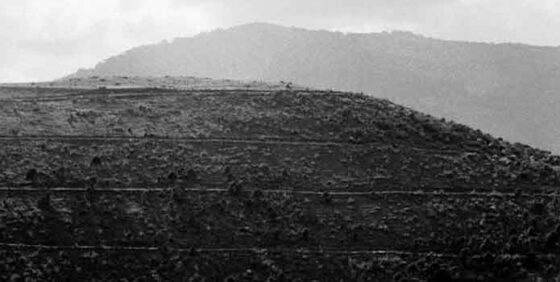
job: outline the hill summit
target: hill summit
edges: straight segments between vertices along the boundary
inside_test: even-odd
[[[308,163],[313,176],[298,184],[303,188],[311,185],[326,188],[335,183],[355,191],[369,190],[374,182],[376,188],[413,190],[417,189],[467,191],[475,189],[509,191],[520,188],[537,191],[545,191],[560,184],[560,158],[543,151],[518,143],[513,144],[458,123],[437,118],[388,101],[361,94],[274,85],[259,82],[219,81],[189,77],[171,77],[157,78],[116,77],[76,78],[32,85],[13,85],[0,87],[0,97],[4,98],[0,107],[1,131],[19,137],[50,136],[114,138],[126,140],[130,138],[182,139],[207,141],[228,140],[288,144],[294,143],[331,145],[344,148],[341,152],[331,151],[331,156]],[[156,177],[147,180],[142,175],[135,185],[157,185]],[[294,164],[290,162],[272,165],[287,168]],[[118,172],[113,170],[110,179],[118,179]],[[16,178],[6,178],[6,183],[17,182]],[[267,158],[255,162],[269,163]],[[81,175],[76,177],[76,182],[85,177]],[[341,153],[340,160],[332,159]],[[212,179],[211,172],[207,178]]]

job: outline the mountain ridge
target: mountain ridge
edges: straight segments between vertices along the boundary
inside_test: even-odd
[[[504,138],[559,152],[560,146],[554,143],[560,136],[560,129],[552,123],[559,118],[560,99],[554,94],[560,92],[560,47],[534,46],[515,43],[477,43],[434,39],[406,32],[376,33],[367,34],[334,32],[323,30],[318,31],[260,23],[256,23],[202,33],[193,37],[179,38],[169,42],[137,47],[101,62],[92,69],[79,71],[71,77],[84,77],[96,75],[130,75],[145,76],[184,75],[241,80],[288,81],[312,87],[366,93],[393,101],[436,116],[455,120]]]

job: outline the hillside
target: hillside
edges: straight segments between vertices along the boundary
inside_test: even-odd
[[[318,88],[364,92],[393,101],[436,116],[454,120],[503,138],[559,152],[560,129],[554,121],[560,120],[560,100],[557,95],[560,90],[560,48],[531,46],[516,44],[492,44],[446,41],[428,38],[406,32],[370,34],[350,34],[289,28],[267,24],[251,24],[200,34],[191,38],[178,38],[170,42],[138,47],[103,61],[91,69],[79,71],[72,76],[82,77],[110,75],[143,76],[179,75],[218,78],[272,81],[287,81]]]
[[[0,195],[0,279],[17,281],[19,277],[53,281],[77,280],[104,281],[118,278],[171,281],[186,278],[214,281],[282,281],[288,280],[385,281],[448,281],[449,277],[464,281],[513,280],[557,277],[560,260],[560,217],[559,212],[560,157],[527,146],[506,142],[460,124],[438,119],[387,101],[360,94],[304,89],[276,89],[269,87],[178,89],[137,87],[146,83],[136,76],[133,88],[107,88],[125,77],[76,80],[67,87],[0,86]],[[204,81],[211,86],[221,82]],[[23,273],[17,278],[9,273]]]

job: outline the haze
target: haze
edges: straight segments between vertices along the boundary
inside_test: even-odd
[[[188,1],[170,0],[95,0],[3,0],[0,15],[0,82],[14,82],[51,80],[68,74],[79,68],[92,66],[101,60],[135,46],[180,37],[191,36],[200,32],[252,22],[267,22],[290,26],[351,32],[377,32],[387,30],[406,30],[435,38],[487,42],[519,42],[528,44],[560,46],[560,2],[553,0],[530,1],[526,0],[425,0],[421,1],[359,0],[344,1],[322,0],[301,1],[239,0]]]

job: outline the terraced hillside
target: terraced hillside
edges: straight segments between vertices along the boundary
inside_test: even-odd
[[[301,280],[340,281],[445,280],[525,280],[558,276],[560,218],[559,209],[560,157],[522,145],[505,142],[458,124],[440,120],[385,101],[357,94],[297,89],[236,88],[179,90],[150,88],[108,89],[13,87],[0,87],[0,187],[0,280],[81,280],[174,281],[189,280],[268,281]]]

